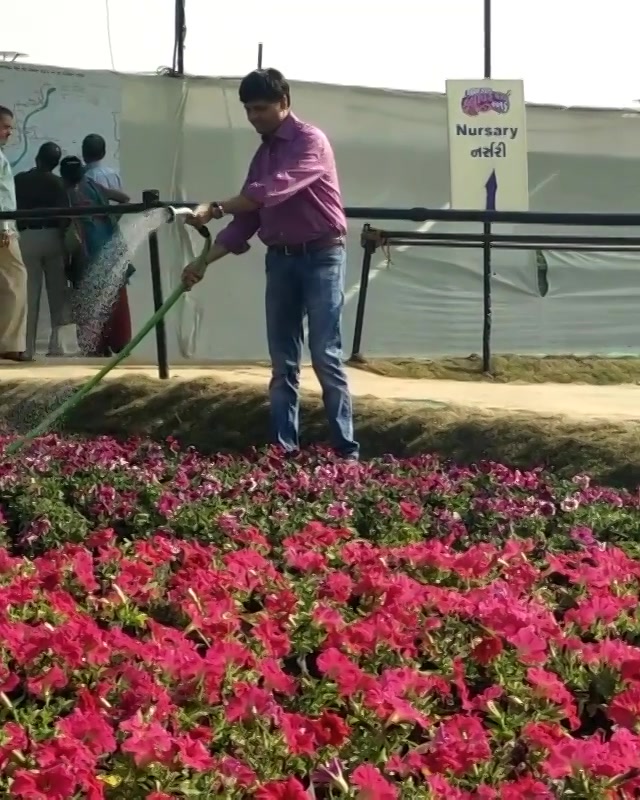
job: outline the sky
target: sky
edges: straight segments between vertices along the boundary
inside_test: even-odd
[[[286,0],[186,0],[187,12],[186,71],[198,75],[243,75],[256,66],[258,42],[264,42],[264,66],[278,67],[291,79],[423,91],[444,91],[445,79],[483,77],[483,0]],[[493,0],[493,78],[523,79],[527,101],[568,105],[630,107],[640,96],[640,78],[637,67],[637,37],[640,26],[640,2],[634,0]],[[172,62],[174,0],[21,0],[3,3],[0,25],[0,50],[16,50],[29,55],[23,62],[127,72],[152,72]]]

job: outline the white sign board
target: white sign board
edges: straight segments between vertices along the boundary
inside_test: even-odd
[[[15,116],[15,130],[5,151],[15,174],[33,167],[36,153],[44,142],[53,141],[61,147],[64,155],[80,155],[82,138],[90,133],[97,133],[105,138],[107,145],[106,163],[117,168],[119,164],[119,133],[121,106],[121,80],[118,75],[106,72],[87,72],[28,64],[0,64],[0,104],[10,108]]]
[[[105,163],[119,169],[120,123],[122,100],[122,79],[117,74],[106,72],[88,72],[31,64],[0,64],[0,103],[14,113],[15,129],[4,151],[11,165],[14,175],[32,168],[40,146],[51,140],[60,146],[63,154],[81,156],[81,143],[86,134],[95,133],[102,135],[106,141],[107,151]],[[50,318],[47,303],[41,301],[37,342],[38,350],[46,352],[49,342]],[[68,338],[66,345],[75,350],[75,345]]]
[[[450,206],[455,209],[529,211],[526,116],[523,81],[481,79],[477,80],[450,80],[446,82],[450,171]]]

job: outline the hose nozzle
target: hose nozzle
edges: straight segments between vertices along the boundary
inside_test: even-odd
[[[191,209],[187,207],[176,207],[170,206],[166,208],[167,216],[167,222],[170,223],[175,222],[178,217],[187,216],[193,213]]]
[[[187,217],[193,214],[192,208],[186,207],[177,207],[170,206],[166,207],[167,217],[167,223],[174,223],[178,217]],[[210,231],[204,226],[200,227],[193,225],[194,229],[205,239],[210,239]]]

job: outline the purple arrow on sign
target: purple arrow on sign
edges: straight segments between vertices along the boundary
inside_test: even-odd
[[[496,210],[496,199],[498,184],[495,170],[493,170],[485,185],[486,193],[486,210]]]

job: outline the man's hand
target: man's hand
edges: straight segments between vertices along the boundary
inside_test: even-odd
[[[188,291],[203,279],[206,269],[207,264],[203,264],[201,259],[196,259],[185,267],[182,273],[181,280],[184,287]]]
[[[11,232],[7,230],[2,230],[4,231],[0,231],[0,248],[6,248],[10,246],[11,240]]]
[[[207,267],[211,264],[225,257],[230,252],[223,246],[214,242],[205,258],[197,258],[185,267],[182,273],[181,282],[188,292],[193,286],[201,281],[205,274]]]
[[[185,223],[197,228],[202,227],[211,221],[214,217],[217,218],[213,204],[208,203],[198,205],[193,211],[192,214],[185,218]]]

